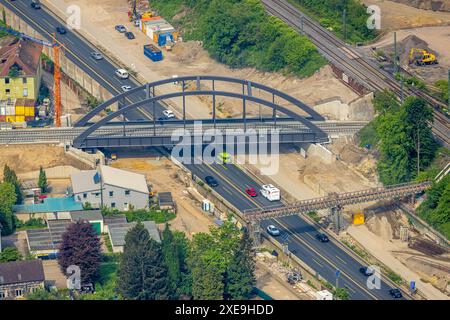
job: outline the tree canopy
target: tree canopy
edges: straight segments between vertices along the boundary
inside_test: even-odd
[[[81,271],[81,284],[94,283],[99,275],[99,268],[102,260],[101,251],[101,245],[100,240],[94,228],[89,222],[79,221],[69,225],[66,231],[62,236],[62,241],[59,249],[58,262],[61,270],[63,274],[67,274],[67,268],[72,265],[78,266]]]
[[[10,183],[14,186],[16,195],[16,203],[19,204],[22,202],[21,184],[14,170],[12,170],[9,166],[5,164],[3,174],[3,181],[6,182]]]
[[[0,225],[2,229],[2,235],[8,235],[14,232],[15,224],[15,218],[13,212],[13,206],[16,202],[17,197],[14,185],[8,182],[0,183]]]
[[[161,246],[159,243],[152,239],[142,223],[137,223],[127,234],[125,238],[125,244],[118,271],[118,291],[125,299],[140,300],[166,300],[172,297],[170,282],[167,268],[164,262]]]
[[[263,71],[281,71],[294,74],[301,77],[310,76],[321,67],[326,64],[326,60],[319,54],[316,48],[308,38],[299,34],[279,19],[268,15],[260,0],[152,0],[151,5],[183,31],[184,39],[202,40],[204,47],[213,58],[232,67],[254,67]],[[189,14],[180,19],[173,19],[177,14],[187,10]]]

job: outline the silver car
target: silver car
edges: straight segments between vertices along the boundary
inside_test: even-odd
[[[280,231],[277,227],[273,225],[269,225],[267,228],[267,232],[271,235],[274,236],[278,236],[280,235]]]
[[[95,51],[91,53],[91,57],[96,60],[100,60],[104,58],[103,57],[102,54],[96,51]]]

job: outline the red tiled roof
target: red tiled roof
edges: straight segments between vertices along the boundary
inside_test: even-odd
[[[23,75],[30,76],[34,76],[36,75],[40,60],[40,56],[42,51],[42,45],[29,41],[23,40],[19,40],[15,39],[8,45],[0,48],[0,77],[4,77],[8,76],[9,69],[15,64],[19,66],[21,70]]]

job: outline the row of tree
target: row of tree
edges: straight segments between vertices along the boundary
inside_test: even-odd
[[[138,224],[126,235],[126,241],[118,272],[118,292],[126,299],[172,299],[187,298],[211,300],[234,299],[248,299],[251,295],[255,284],[254,269],[254,253],[252,249],[252,242],[247,232],[241,234],[231,222],[227,222],[220,227],[212,227],[209,234],[203,233],[196,234],[190,243],[182,233],[174,233],[166,226],[161,244],[152,239],[142,224]]]
[[[2,229],[2,234],[8,235],[14,232],[16,223],[16,219],[13,213],[13,205],[21,203],[23,199],[21,190],[22,186],[14,170],[13,170],[6,164],[3,171],[3,181],[0,185],[0,226]],[[47,188],[47,181],[45,172],[41,166],[38,185],[44,193]]]
[[[140,222],[127,233],[125,240],[124,251],[119,260],[116,289],[108,292],[106,299],[150,300],[185,299],[227,300],[247,299],[251,297],[255,283],[254,270],[254,253],[251,239],[246,231],[242,233],[230,222],[226,222],[220,227],[212,227],[209,234],[203,233],[196,234],[190,242],[183,233],[170,231],[168,224],[162,234],[161,244],[154,240],[141,222]],[[66,275],[68,266],[75,265],[81,269],[81,284],[94,283],[100,278],[99,270],[102,263],[101,242],[93,227],[88,222],[78,222],[70,225],[62,237],[58,258],[60,269]]]
[[[190,12],[182,18],[172,21],[183,30],[185,39],[201,40],[205,49],[218,61],[233,67],[255,67],[264,71],[282,71],[303,77],[311,75],[321,67],[326,64],[326,60],[319,54],[316,48],[308,38],[301,35],[279,19],[268,15],[264,7],[259,0],[155,0],[151,2],[152,7],[167,15],[166,18],[172,18],[182,11]]]
[[[418,209],[418,214],[436,229],[440,231],[450,240],[450,175],[448,175],[438,182],[434,184],[431,189],[427,191],[427,198],[422,203]]]

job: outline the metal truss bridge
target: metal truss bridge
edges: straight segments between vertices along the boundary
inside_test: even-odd
[[[353,204],[363,203],[377,200],[402,198],[419,193],[431,187],[431,182],[427,181],[419,183],[409,183],[385,187],[374,188],[360,191],[343,193],[335,193],[328,196],[324,197],[301,201],[280,207],[269,208],[269,207],[253,209],[244,211],[244,217],[247,221],[252,222],[281,217],[306,213],[323,209],[336,209],[340,210],[343,206]]]

